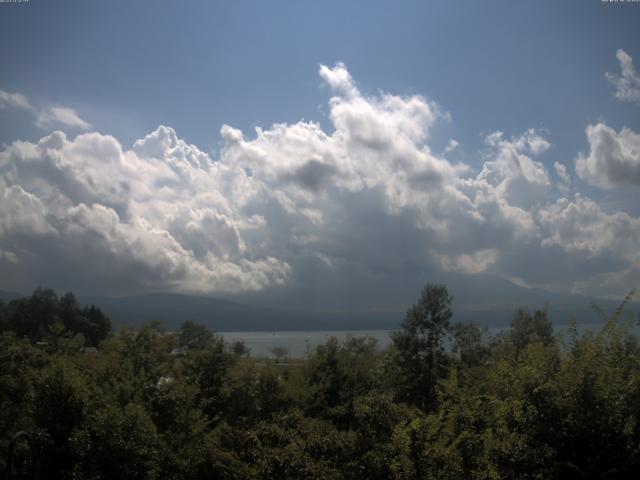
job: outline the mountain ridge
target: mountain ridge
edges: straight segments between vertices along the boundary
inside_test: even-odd
[[[101,308],[112,320],[114,327],[126,326],[137,327],[150,321],[159,321],[166,329],[177,329],[185,320],[192,320],[206,325],[216,331],[369,330],[384,330],[398,328],[410,304],[379,305],[363,309],[334,309],[320,310],[311,308],[266,306],[240,302],[227,299],[177,293],[159,292],[117,297],[104,295],[78,295],[78,301],[84,305],[93,304]],[[453,321],[473,321],[484,326],[495,327],[508,325],[515,310],[523,306],[531,310],[548,305],[550,318],[555,325],[564,325],[573,317],[582,323],[598,323],[603,321],[591,305],[595,303],[604,311],[612,314],[622,301],[583,296],[576,294],[559,294],[540,289],[527,289],[505,281],[509,287],[500,295],[483,292],[483,286],[469,279],[473,285],[459,285],[454,286]],[[0,299],[7,301],[24,296],[17,292],[0,291]],[[640,303],[632,302],[626,308],[637,316],[640,309]]]

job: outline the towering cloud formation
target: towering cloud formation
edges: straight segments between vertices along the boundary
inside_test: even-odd
[[[330,118],[335,131],[327,133],[316,123],[276,124],[249,137],[226,124],[221,130],[223,145],[216,159],[181,139],[171,127],[161,126],[126,150],[114,137],[90,132],[70,138],[58,130],[36,142],[15,142],[0,152],[0,262],[9,275],[1,286],[14,288],[36,282],[67,287],[117,292],[164,290],[207,293],[255,291],[330,275],[373,282],[396,282],[406,268],[471,273],[490,271],[537,285],[620,289],[620,279],[637,279],[640,266],[636,245],[640,244],[639,220],[622,213],[607,213],[586,197],[564,198],[550,203],[547,198],[560,196],[540,158],[551,144],[535,129],[510,137],[498,131],[486,137],[486,150],[479,172],[470,166],[452,162],[429,147],[433,126],[449,117],[435,102],[421,96],[365,95],[342,63],[332,68],[320,66],[320,76],[331,87]],[[555,167],[565,186],[571,183],[566,168]],[[626,241],[611,235],[598,235],[599,229],[625,234]],[[591,172],[590,159],[579,172]]]

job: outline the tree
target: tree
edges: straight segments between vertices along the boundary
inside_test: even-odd
[[[181,347],[186,347],[193,350],[199,350],[204,349],[211,345],[214,335],[206,326],[193,321],[185,321],[181,327],[178,342]]]
[[[238,359],[236,356],[226,350],[223,339],[218,336],[213,336],[210,344],[207,349],[190,352],[183,360],[186,376],[198,384],[200,391],[199,398],[200,406],[210,420],[219,421],[224,408],[225,400],[222,390],[228,375],[229,370]]]
[[[392,364],[392,378],[396,386],[399,399],[418,406],[428,412],[436,408],[436,387],[438,380],[445,376],[448,359],[444,349],[443,341],[450,332],[449,320],[452,316],[451,306],[452,298],[444,285],[427,284],[423,289],[418,302],[409,309],[400,330],[393,331],[391,336],[394,349]]]
[[[13,330],[20,337],[27,336],[32,342],[47,341],[52,337],[59,337],[63,335],[71,337],[75,334],[81,334],[91,346],[95,346],[107,336],[111,329],[111,321],[99,308],[93,305],[81,309],[74,294],[69,292],[59,298],[54,290],[38,287],[30,297],[18,299],[12,301],[2,309],[0,316],[0,329]]]
[[[111,330],[111,321],[101,310],[101,309],[93,305],[84,308],[81,313],[83,318],[86,319],[87,330],[83,332],[91,345],[96,346],[107,337]]]
[[[548,317],[547,308],[536,310],[532,316],[526,308],[519,308],[515,313],[511,323],[511,327],[509,333],[509,338],[519,353],[529,343],[541,342],[546,345],[550,344],[553,340],[553,327]]]
[[[370,337],[349,337],[341,343],[336,337],[332,337],[323,345],[319,345],[309,358],[303,371],[305,387],[298,397],[302,398],[308,410],[312,415],[330,419],[336,425],[347,427],[354,422],[354,403],[355,399],[368,393],[380,386],[380,375],[378,357],[376,350],[376,340]]]
[[[275,358],[277,363],[282,359],[284,359],[288,356],[289,352],[288,348],[284,346],[273,346],[270,350],[270,351]]]
[[[50,289],[45,289],[38,287],[29,298],[22,298],[11,301],[7,307],[8,311],[7,316],[7,325],[8,329],[13,330],[20,337],[27,337],[33,342],[40,341],[46,339],[49,333],[49,327],[55,323],[60,321],[60,306],[58,298],[55,292]]]
[[[239,357],[248,356],[249,356],[250,352],[250,350],[243,341],[239,340],[236,340],[231,343],[231,345],[230,349],[233,354]]]
[[[466,367],[480,366],[490,355],[490,347],[486,344],[487,328],[481,328],[476,324],[471,321],[466,323],[457,323],[452,326],[451,330],[454,341],[452,349],[453,353],[457,355],[459,362]]]
[[[71,439],[76,459],[73,478],[114,478],[131,480],[159,478],[160,455],[160,441],[156,428],[142,405],[131,403],[122,408],[112,404],[92,412],[83,426]]]
[[[44,478],[69,478],[74,462],[74,457],[70,443],[70,439],[75,430],[82,425],[87,409],[88,390],[84,380],[75,367],[64,361],[59,361],[42,370],[41,378],[35,382],[34,389],[33,414],[36,426],[40,429],[37,441],[40,452],[40,461],[45,465]]]
[[[65,329],[69,332],[74,333],[81,333],[86,339],[88,344],[92,346],[97,346],[109,333],[111,329],[111,321],[100,309],[94,305],[86,306],[81,310],[74,294],[69,292],[60,297],[60,317]]]
[[[224,416],[228,424],[253,426],[259,420],[266,420],[283,409],[285,405],[282,382],[279,378],[277,367],[267,364],[263,364],[258,367],[254,362],[239,362],[230,369],[223,388],[224,406]]]

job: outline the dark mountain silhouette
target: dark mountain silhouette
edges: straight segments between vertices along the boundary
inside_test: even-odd
[[[330,330],[353,329],[381,329],[394,328],[398,317],[385,315],[370,315],[363,313],[343,313],[308,311],[293,309],[280,309],[242,304],[230,301],[213,298],[167,293],[158,293],[138,296],[117,298],[96,296],[80,297],[80,301],[97,305],[110,316],[115,326],[124,325],[134,326],[153,320],[161,321],[165,328],[172,329],[178,328],[184,320],[190,320],[204,324],[217,331],[268,330]]]
[[[6,291],[0,290],[0,300],[5,301],[3,302],[8,302],[15,299],[23,297],[28,295],[26,295],[21,293],[10,291]]]
[[[102,309],[111,319],[114,326],[137,326],[153,320],[160,321],[165,329],[177,329],[186,319],[204,324],[217,331],[334,330],[368,330],[397,328],[402,321],[410,302],[387,306],[348,308],[326,310],[310,307],[285,308],[259,305],[245,300],[233,301],[225,299],[170,293],[156,293],[123,297],[97,296],[79,296],[79,302],[86,305],[94,304]],[[612,313],[620,304],[619,300],[603,299],[578,295],[559,294],[540,289],[523,288],[504,279],[487,275],[460,275],[443,278],[453,296],[453,321],[473,321],[486,326],[503,326],[508,325],[516,309],[525,306],[532,310],[548,305],[550,318],[555,325],[567,324],[573,316],[580,323],[601,323],[603,318],[591,307],[595,303],[604,313]],[[0,291],[0,299],[7,301],[20,297],[20,293]],[[640,309],[640,303],[634,302],[627,306],[627,311],[636,317]]]

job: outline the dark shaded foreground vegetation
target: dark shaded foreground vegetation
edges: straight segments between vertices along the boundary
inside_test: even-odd
[[[80,308],[71,294],[58,298],[51,290],[37,290],[31,297],[0,305],[0,476],[7,476],[10,466],[16,471],[50,479],[282,479],[635,478],[640,469],[640,347],[622,307],[596,331],[579,334],[574,326],[555,334],[545,311],[516,311],[510,329],[495,337],[473,324],[451,324],[451,300],[444,286],[427,285],[400,328],[392,334],[392,346],[381,353],[370,338],[351,338],[343,342],[331,339],[304,358],[282,365],[267,359],[250,358],[241,342],[231,346],[202,326],[187,321],[176,335],[162,331],[157,325],[111,332],[108,319],[95,307]],[[32,442],[32,456],[24,441],[13,442],[12,465],[6,465],[10,441],[15,432],[26,431]]]

